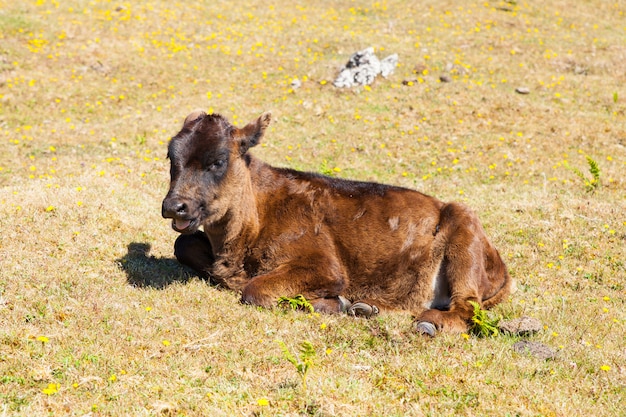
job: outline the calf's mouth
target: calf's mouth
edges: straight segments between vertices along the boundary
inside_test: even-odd
[[[183,234],[192,233],[196,231],[198,227],[199,221],[198,223],[198,218],[190,219],[182,219],[172,218],[172,228],[176,231]]]

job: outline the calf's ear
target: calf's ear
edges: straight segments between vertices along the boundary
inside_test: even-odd
[[[184,126],[186,126],[200,118],[206,116],[207,113],[200,109],[197,109],[193,111],[185,118],[183,125]]]
[[[256,120],[250,123],[244,127],[235,131],[234,138],[239,147],[239,151],[240,155],[244,155],[248,150],[248,149],[257,145],[263,136],[266,129],[270,123],[271,117],[271,112],[265,112]]]

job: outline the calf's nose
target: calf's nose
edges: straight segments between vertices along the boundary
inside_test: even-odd
[[[162,216],[165,218],[173,218],[177,217],[180,218],[185,217],[188,213],[188,207],[186,203],[181,200],[177,198],[166,198],[162,204]]]

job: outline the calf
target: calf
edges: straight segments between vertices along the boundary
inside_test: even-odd
[[[413,190],[375,183],[351,181],[270,166],[251,155],[248,150],[258,144],[270,122],[270,114],[266,113],[243,128],[234,127],[223,116],[196,111],[187,117],[180,132],[170,140],[168,151],[171,167],[170,189],[162,204],[162,217],[172,219],[172,228],[181,234],[174,244],[175,257],[213,283],[240,292],[242,302],[267,307],[275,306],[279,297],[302,295],[319,311],[369,316],[381,310],[405,310],[414,314],[416,331],[433,336],[438,331],[464,332],[473,313],[471,300],[488,309],[510,293],[511,279],[499,254],[489,241],[476,215],[460,203],[446,203]]]

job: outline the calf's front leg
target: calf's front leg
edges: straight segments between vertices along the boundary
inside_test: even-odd
[[[208,271],[214,262],[214,258],[210,242],[204,232],[200,231],[196,231],[195,233],[186,235],[180,235],[176,240],[174,246],[174,253],[178,262],[191,268],[203,279],[210,279]]]
[[[279,297],[294,297],[300,294],[311,303],[317,312],[336,313],[345,312],[350,303],[340,295],[346,287],[346,279],[337,263],[333,260],[323,256],[313,256],[308,259],[314,259],[315,263],[305,262],[296,262],[280,265],[271,272],[254,277],[243,289],[241,299],[242,303],[270,308],[276,306]]]

